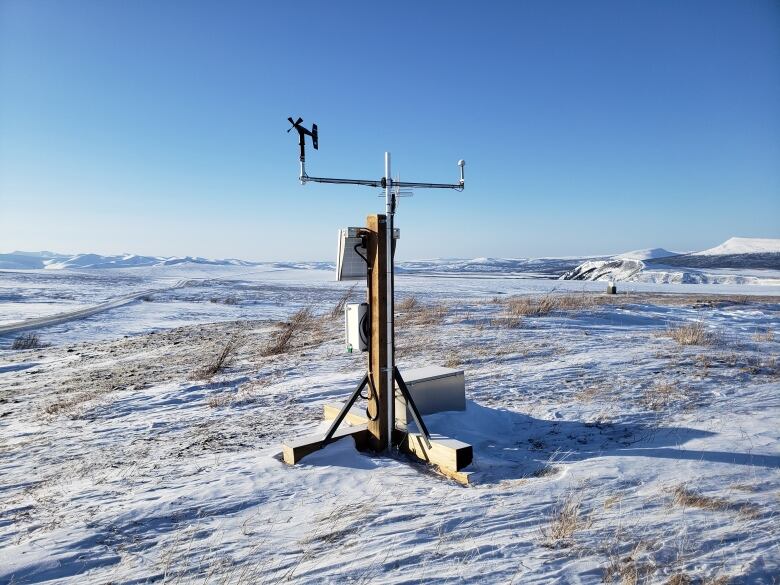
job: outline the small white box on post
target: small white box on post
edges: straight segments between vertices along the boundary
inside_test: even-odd
[[[369,337],[368,312],[369,307],[367,303],[355,303],[345,305],[345,340],[347,353],[352,353],[355,349],[364,352],[368,350]]]

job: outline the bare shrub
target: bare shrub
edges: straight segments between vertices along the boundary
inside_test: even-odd
[[[355,289],[357,285],[353,284],[349,289],[345,291],[334,306],[330,314],[331,318],[338,318],[343,316],[345,308]]]
[[[548,519],[547,525],[541,528],[541,532],[546,542],[547,547],[569,546],[574,532],[589,525],[589,520],[582,516],[582,495],[573,491],[568,491],[556,502]]]
[[[12,349],[17,350],[35,349],[45,347],[46,344],[43,343],[37,333],[33,332],[22,333],[22,334],[15,338],[12,345]]]
[[[705,325],[702,321],[697,321],[685,324],[675,327],[670,327],[663,335],[669,337],[682,345],[709,345],[715,342],[715,336]]]
[[[276,355],[280,355],[286,353],[290,347],[295,336],[311,322],[313,318],[313,313],[310,307],[305,307],[293,314],[287,322],[281,324],[281,327],[273,339],[261,349],[261,356],[266,357]]]
[[[212,362],[205,365],[196,371],[193,376],[194,379],[209,379],[215,375],[223,371],[236,360],[236,354],[245,341],[237,332],[228,339],[214,358]]]

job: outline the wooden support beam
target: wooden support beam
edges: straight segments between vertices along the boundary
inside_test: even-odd
[[[325,434],[312,435],[287,441],[282,445],[283,451],[283,458],[286,464],[294,465],[299,462],[303,457],[324,447],[323,441]],[[350,436],[355,440],[356,447],[360,450],[364,450],[368,447],[370,435],[366,424],[352,426],[343,426],[336,430],[332,438],[333,441]]]
[[[368,428],[371,435],[370,447],[376,451],[383,451],[387,447],[389,430],[388,425],[388,410],[394,407],[387,398],[390,394],[388,390],[388,368],[392,368],[392,364],[388,364],[387,342],[388,338],[387,323],[388,300],[387,295],[387,274],[386,270],[387,252],[386,236],[387,222],[386,215],[368,215],[366,225],[369,232],[367,252],[369,263],[372,268],[368,282],[368,290],[371,334],[368,362],[368,370],[375,390],[368,407],[373,416],[377,415],[373,421],[368,421]]]

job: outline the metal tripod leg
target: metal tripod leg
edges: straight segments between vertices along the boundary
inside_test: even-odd
[[[433,448],[430,442],[430,434],[427,429],[407,387],[396,365],[393,368],[395,381],[397,382],[400,390],[406,401],[408,407],[410,408],[412,416],[418,428],[422,433],[428,448],[429,449]]]
[[[324,446],[329,443],[333,435],[358,397],[359,397],[363,389],[368,382],[368,374],[365,374],[360,383],[354,391],[349,399],[342,408],[338,415],[327,432],[322,442]]]

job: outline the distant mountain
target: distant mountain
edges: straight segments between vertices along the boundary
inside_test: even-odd
[[[590,260],[583,263],[562,275],[559,279],[566,280],[588,280],[595,281],[599,280],[618,281],[628,280],[636,274],[645,268],[645,264],[640,260],[625,258],[617,258],[610,260]]]
[[[765,254],[780,253],[780,239],[762,238],[754,238],[732,237],[721,244],[712,248],[702,251],[693,253],[692,255],[702,256],[723,255],[760,254]]]
[[[671,266],[681,266],[693,268],[707,268],[714,269],[718,268],[731,269],[748,268],[771,269],[780,270],[780,239],[732,237],[719,245],[703,251],[664,258],[650,260],[647,264]]]
[[[682,282],[704,282],[709,276],[700,274],[701,269],[769,269],[780,270],[780,239],[752,238],[738,238],[734,237],[717,246],[700,252],[679,254],[662,248],[636,250],[612,256],[589,256],[562,258],[504,258],[438,259],[397,262],[397,274],[443,275],[472,274],[478,276],[516,275],[522,277],[560,278],[578,280],[642,280],[648,278],[667,278]],[[61,254],[50,252],[15,252],[0,255],[0,269],[101,269],[185,265],[244,266],[265,266],[271,269],[332,269],[332,262],[252,262],[235,259],[210,259],[189,256],[181,257],[145,256],[132,254],[112,255],[86,254]]]
[[[228,266],[247,266],[255,263],[234,259],[213,260],[197,257],[169,257],[143,256],[130,254],[107,256],[95,254],[80,254],[72,255],[47,252],[27,252],[18,251],[7,254],[0,254],[0,269],[90,269],[123,268],[145,266],[165,266],[190,263],[194,264]]]
[[[436,259],[398,262],[396,270],[400,274],[491,274],[495,275],[504,274],[534,274],[547,277],[557,277],[562,273],[575,267],[588,257],[568,258],[488,258],[482,257],[471,259]]]
[[[615,258],[619,258],[635,260],[645,260],[661,258],[680,255],[680,252],[672,252],[662,248],[653,248],[649,249],[636,250],[615,255]]]
[[[718,246],[699,252],[676,254],[660,248],[630,252],[618,255],[609,260],[589,260],[562,275],[561,279],[582,280],[621,280],[692,283],[713,283],[726,282],[736,284],[749,281],[744,278],[702,273],[702,269],[761,269],[780,270],[780,239],[752,238],[743,238],[733,237]]]

